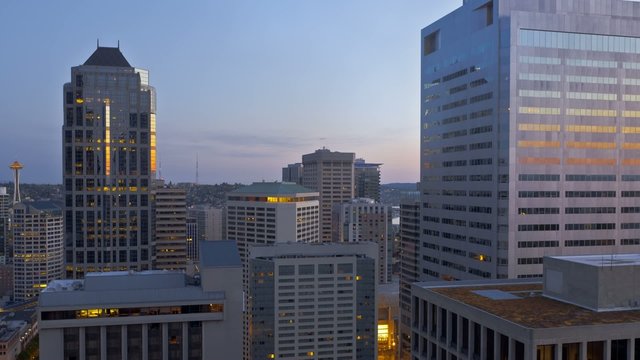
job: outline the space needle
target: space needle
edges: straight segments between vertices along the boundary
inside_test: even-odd
[[[20,163],[17,161],[15,161],[8,167],[14,171],[14,183],[13,204],[15,204],[22,201],[21,200],[19,185],[19,173],[21,169],[23,169],[24,166]]]

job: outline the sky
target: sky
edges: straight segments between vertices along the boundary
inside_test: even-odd
[[[300,161],[302,155],[323,147],[334,151],[353,152],[370,162],[382,163],[382,182],[416,182],[419,178],[420,29],[462,5],[462,0],[235,0],[152,1],[132,0],[86,1],[51,0],[2,0],[0,7],[0,163],[0,182],[10,181],[12,174],[7,165],[17,159],[25,165],[20,181],[27,183],[61,183],[63,100],[62,84],[70,81],[70,67],[82,64],[96,48],[96,39],[103,46],[116,46],[120,40],[120,49],[132,66],[149,69],[151,83],[157,90],[158,158],[162,177],[173,182],[194,182],[196,175],[196,156],[199,160],[199,183],[242,182],[281,180],[281,167]]]

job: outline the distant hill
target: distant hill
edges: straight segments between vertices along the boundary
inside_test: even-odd
[[[413,183],[395,183],[383,184],[380,186],[387,189],[391,189],[405,191],[417,191],[417,186],[415,182]]]

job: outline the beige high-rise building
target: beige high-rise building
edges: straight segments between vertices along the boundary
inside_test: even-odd
[[[154,190],[155,198],[155,224],[156,254],[154,268],[158,269],[175,270],[181,270],[185,269],[187,257],[186,210],[186,193],[184,189],[174,188],[163,186],[159,186]]]
[[[321,221],[320,238],[322,242],[330,242],[332,237],[332,207],[336,204],[341,204],[350,201],[354,196],[354,167],[355,153],[349,153],[333,152],[324,148],[315,151],[314,153],[303,155],[302,160],[304,170],[302,185],[307,188],[318,191],[320,197]]]
[[[227,196],[227,238],[237,242],[240,255],[244,263],[248,254],[248,250],[251,245],[267,245],[279,242],[319,242],[319,208],[318,193],[293,183],[267,182],[259,182],[230,192]]]
[[[378,203],[371,199],[363,198],[359,198],[343,204],[338,204],[334,205],[333,222],[334,229],[332,238],[334,242],[360,242],[364,241],[376,243],[378,246],[378,280],[382,284],[391,282],[392,272],[393,237],[392,220],[392,211],[391,206]]]
[[[49,282],[63,277],[63,263],[64,259],[63,244],[63,217],[61,208],[56,203],[49,201],[37,201],[33,202],[24,202],[16,203],[13,208],[12,225],[14,244],[13,250],[14,284],[14,300],[23,301],[38,296],[41,290],[45,288]]]

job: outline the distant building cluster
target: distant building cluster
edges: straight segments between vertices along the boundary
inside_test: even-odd
[[[622,0],[567,0],[530,2],[510,0],[465,0],[460,8],[421,30],[420,179],[417,192],[404,192],[398,207],[383,203],[380,163],[369,163],[352,153],[319,149],[282,168],[282,180],[214,189],[225,201],[211,201],[161,179],[157,171],[156,94],[147,70],[132,66],[118,48],[100,47],[81,65],[71,68],[70,81],[63,86],[62,154],[63,200],[21,198],[20,189],[21,162],[11,163],[13,194],[0,186],[0,360],[14,360],[38,333],[41,359],[290,359],[413,360],[424,359],[623,360],[639,359],[640,261],[640,192],[635,188],[640,176],[640,47],[639,2]]]

